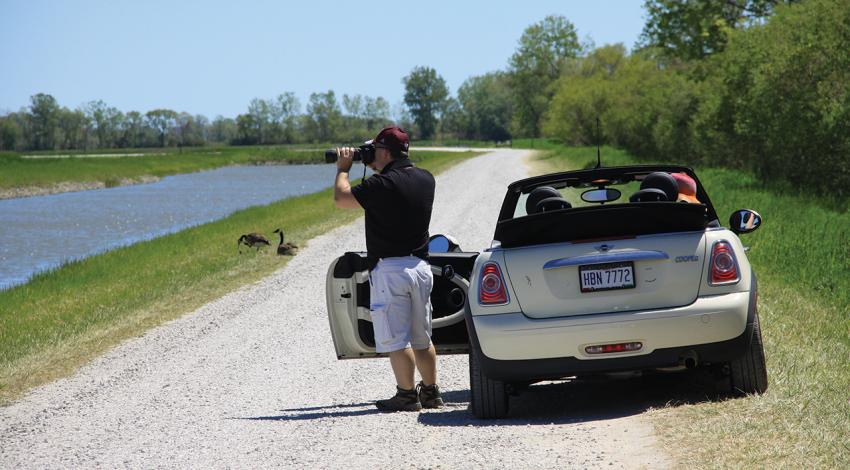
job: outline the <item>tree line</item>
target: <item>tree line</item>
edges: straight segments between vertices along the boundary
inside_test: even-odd
[[[293,93],[283,93],[272,99],[254,98],[249,104],[246,112],[234,118],[218,116],[211,121],[206,116],[167,109],[156,109],[145,112],[132,111],[124,113],[100,100],[91,102],[75,109],[60,106],[52,95],[41,93],[31,96],[29,107],[0,117],[0,150],[79,150],[121,148],[198,146],[214,143],[240,145],[277,144],[342,141],[376,132],[380,125],[391,121],[389,103],[383,98],[358,95],[343,95],[341,104],[333,91],[311,94],[305,113],[301,113],[302,106]]]
[[[563,62],[559,76],[551,85],[552,97],[540,123],[543,135],[573,144],[589,144],[599,140],[625,149],[642,158],[753,170],[763,181],[783,181],[811,192],[846,198],[850,193],[850,47],[850,0],[740,0],[721,2],[709,0],[648,0],[645,5],[649,14],[639,47],[629,55],[621,45],[598,47],[579,57]],[[595,117],[601,118],[601,136],[596,136]]]
[[[336,95],[332,90],[311,94],[304,108],[292,92],[250,102],[246,112],[233,119],[220,116],[211,121],[203,116],[163,109],[123,113],[99,100],[73,110],[61,107],[49,94],[34,95],[28,108],[0,117],[0,149],[29,150],[198,145],[209,143],[258,144],[359,141],[390,122],[406,127],[416,139],[467,139],[501,141],[519,137],[548,137],[570,144],[604,143],[622,147],[639,157],[751,169],[766,179],[782,179],[801,186],[830,180],[829,191],[844,197],[850,180],[850,18],[850,0],[645,0],[646,22],[638,44],[629,53],[622,44],[599,46],[579,40],[575,26],[563,16],[551,15],[525,29],[505,69],[467,78],[453,95],[435,68],[418,66],[401,80],[405,90],[403,104],[392,107],[383,97]],[[601,133],[596,132],[596,118],[601,119]]]

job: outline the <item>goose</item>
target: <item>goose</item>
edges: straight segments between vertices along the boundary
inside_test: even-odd
[[[269,240],[263,235],[259,233],[250,233],[248,234],[244,234],[238,239],[237,246],[239,252],[241,253],[241,245],[244,244],[249,247],[255,247],[259,252],[259,248],[263,246],[270,246]]]
[[[279,233],[280,239],[279,244],[277,248],[277,255],[293,255],[296,253],[298,246],[294,244],[290,243],[284,243],[284,233],[282,229],[278,228],[272,233]]]

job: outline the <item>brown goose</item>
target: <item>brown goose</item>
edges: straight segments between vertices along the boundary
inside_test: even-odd
[[[270,246],[269,240],[263,235],[259,233],[250,233],[248,234],[243,234],[238,240],[237,244],[238,252],[241,253],[241,245],[243,244],[249,247],[255,247],[259,252],[259,248],[263,246]]]
[[[282,229],[277,229],[272,233],[279,233],[280,239],[279,244],[277,248],[277,255],[294,255],[297,251],[298,246],[294,244],[290,243],[284,243],[284,233]]]

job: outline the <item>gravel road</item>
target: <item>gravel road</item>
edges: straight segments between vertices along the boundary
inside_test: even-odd
[[[332,345],[325,309],[324,286],[327,265],[345,251],[365,249],[362,219],[316,238],[285,267],[261,281],[231,293],[187,315],[122,344],[80,370],[74,376],[43,386],[11,405],[0,409],[0,468],[109,467],[470,468],[569,468],[664,467],[670,465],[658,448],[650,426],[641,415],[641,407],[598,398],[594,385],[562,383],[536,385],[512,402],[512,418],[490,422],[476,421],[469,412],[467,356],[440,356],[440,381],[448,407],[416,413],[381,414],[372,406],[374,400],[388,397],[395,389],[387,359],[337,361]],[[468,251],[488,247],[506,184],[527,175],[526,151],[501,149],[463,163],[439,176],[431,232],[454,234]]]

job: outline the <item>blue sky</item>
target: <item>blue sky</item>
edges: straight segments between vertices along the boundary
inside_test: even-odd
[[[287,91],[294,92],[305,105],[311,92],[334,90],[340,98],[343,93],[386,97],[393,105],[400,103],[404,94],[401,80],[416,65],[432,66],[445,78],[453,95],[467,77],[505,68],[524,29],[549,14],[561,14],[574,23],[582,39],[590,38],[598,45],[621,42],[631,49],[640,34],[644,21],[643,0],[445,1],[348,2],[319,0],[295,1],[188,1],[0,0],[0,114],[29,104],[29,96],[39,92],[53,94],[61,105],[73,108],[99,98],[123,111],[146,111],[161,107],[214,117],[218,115],[233,117],[245,111],[252,97],[270,98]]]

